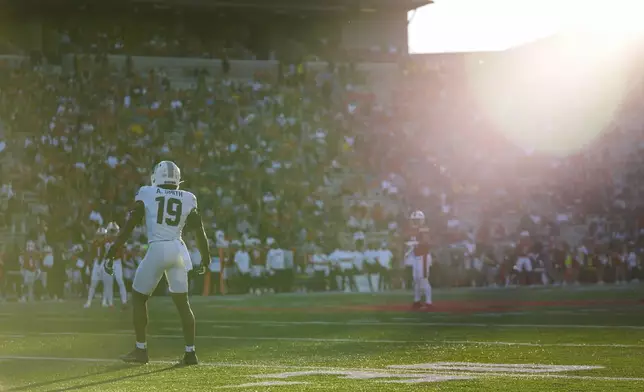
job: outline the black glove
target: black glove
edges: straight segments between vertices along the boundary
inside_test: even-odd
[[[104,270],[108,275],[112,276],[114,275],[113,260],[111,259],[109,259],[105,261],[104,266]]]

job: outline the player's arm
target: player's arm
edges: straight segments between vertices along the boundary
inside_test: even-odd
[[[134,230],[143,220],[145,213],[145,207],[143,201],[136,201],[134,207],[129,211],[129,216],[124,226],[114,243],[110,248],[106,256],[106,260],[114,260],[123,246]]]
[[[187,217],[186,224],[187,229],[194,232],[196,238],[197,246],[201,256],[201,263],[203,267],[208,267],[211,261],[210,251],[208,242],[203,225],[202,219],[199,213],[197,208],[194,208]]]

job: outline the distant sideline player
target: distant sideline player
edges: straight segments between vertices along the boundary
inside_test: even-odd
[[[145,256],[136,270],[132,287],[133,320],[136,337],[135,349],[121,358],[124,362],[139,363],[147,363],[149,359],[146,338],[146,331],[148,320],[147,301],[165,273],[171,295],[181,318],[186,348],[182,364],[193,365],[198,363],[195,348],[195,320],[188,298],[188,271],[192,266],[188,251],[182,237],[184,227],[195,233],[202,262],[197,272],[203,274],[211,260],[208,243],[197,207],[196,197],[188,191],[179,190],[180,178],[180,169],[171,161],[162,161],[155,166],[151,179],[152,186],[141,186],[135,197],[135,206],[130,212],[130,216],[115,242],[108,251],[105,269],[111,276],[114,272],[114,260],[118,252],[137,225],[141,223],[144,217],[147,229],[149,246]]]
[[[430,251],[429,236],[429,229],[424,227],[425,217],[422,211],[415,211],[410,215],[410,220],[412,228],[412,235],[410,239],[407,243],[408,249],[405,255],[405,259],[410,261],[409,263],[412,267],[414,296],[413,309],[420,309],[424,306],[427,310],[432,308],[432,296],[431,285],[429,281],[429,276],[432,259]],[[425,297],[425,303],[420,302],[423,296]]]
[[[113,306],[114,290],[113,288],[115,279],[118,286],[122,305],[122,309],[126,309],[127,303],[127,292],[123,276],[123,265],[124,253],[122,249],[121,251],[115,253],[116,258],[113,262],[113,275],[108,274],[104,274],[103,277],[104,291],[106,299],[104,299],[111,308]],[[115,222],[110,222],[106,227],[107,235],[105,241],[104,247],[107,253],[119,234],[120,228]]]
[[[99,227],[96,232],[95,237],[90,247],[90,252],[92,264],[90,279],[90,284],[88,292],[88,299],[84,306],[86,308],[90,308],[99,283],[103,282],[103,293],[102,306],[105,307],[109,306],[107,299],[107,287],[103,279],[104,271],[105,249],[105,244],[107,233],[107,228]]]

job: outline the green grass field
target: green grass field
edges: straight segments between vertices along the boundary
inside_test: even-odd
[[[431,312],[413,312],[408,309],[410,294],[401,292],[381,294],[326,294],[192,298],[198,326],[197,352],[203,364],[196,367],[175,367],[184,347],[179,322],[169,298],[153,298],[150,303],[149,349],[152,363],[142,366],[124,364],[115,359],[132,348],[131,313],[98,307],[84,311],[80,300],[63,303],[0,304],[0,391],[211,391],[215,390],[284,391],[400,391],[423,390],[456,391],[644,391],[644,305],[638,301],[644,297],[644,285],[604,287],[435,290],[436,308]]]

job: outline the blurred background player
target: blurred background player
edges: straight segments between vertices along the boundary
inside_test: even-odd
[[[26,245],[26,250],[20,257],[20,263],[23,280],[23,287],[22,296],[19,302],[34,301],[34,286],[39,274],[39,256],[37,251],[35,242],[29,240]]]
[[[93,259],[90,275],[90,282],[87,301],[84,306],[85,309],[91,307],[92,301],[98,286],[102,281],[104,273],[103,267],[105,252],[105,246],[107,238],[107,228],[99,227],[96,233],[95,238],[91,246],[90,253],[90,259]],[[104,293],[101,306],[106,307],[108,306],[107,300]]]
[[[432,303],[431,285],[429,281],[429,275],[432,259],[430,252],[429,228],[424,227],[425,217],[423,211],[415,211],[410,215],[411,237],[407,242],[408,249],[404,257],[412,267],[412,273],[414,293],[413,309],[418,309],[423,307],[422,299],[423,295],[425,299],[424,306],[431,309]]]
[[[123,266],[124,253],[122,249],[121,251],[117,252],[116,257],[113,262],[113,267],[114,271],[113,275],[107,274],[103,274],[104,294],[108,306],[113,306],[114,290],[114,281],[115,279],[119,289],[120,297],[123,309],[125,309],[127,305],[127,293],[126,286],[124,281]],[[110,222],[106,229],[107,232],[104,247],[104,254],[106,254],[115,241],[121,228],[114,222]]]

